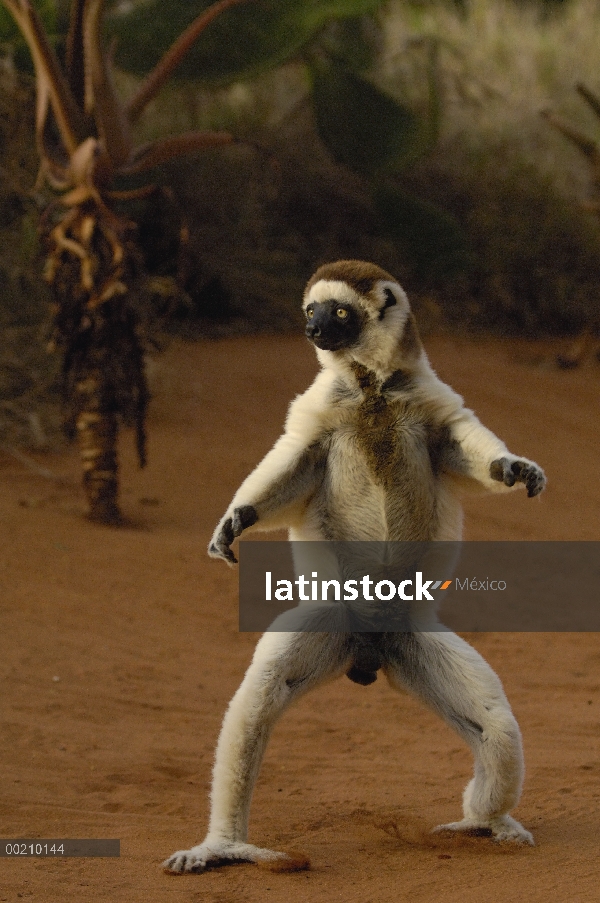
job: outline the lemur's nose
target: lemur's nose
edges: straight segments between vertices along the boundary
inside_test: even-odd
[[[321,330],[320,326],[316,323],[308,323],[305,330],[305,333],[308,338],[312,338],[317,337],[321,335]]]

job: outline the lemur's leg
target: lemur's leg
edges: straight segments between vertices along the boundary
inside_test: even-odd
[[[474,776],[465,789],[463,800],[464,817],[462,821],[440,826],[435,830],[465,831],[493,836],[497,840],[533,844],[533,836],[508,814],[519,800],[524,772],[521,735],[498,677],[481,656],[457,635],[448,631],[398,634],[389,662],[384,668],[391,686],[410,689],[443,717],[471,747],[475,758]]]
[[[277,720],[292,701],[318,684],[342,675],[350,667],[346,636],[332,633],[276,633],[266,633],[258,644],[251,664],[225,715],[216,751],[211,798],[211,814],[208,835],[202,843],[188,850],[178,851],[165,861],[164,868],[171,872],[201,872],[210,864],[220,864],[229,861],[263,861],[288,858],[286,854],[257,847],[247,843],[249,811],[254,786],[270,734]]]

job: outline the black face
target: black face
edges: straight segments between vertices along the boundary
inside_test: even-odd
[[[357,343],[362,327],[361,319],[358,312],[351,305],[331,299],[323,302],[311,303],[306,307],[307,325],[305,331],[306,336],[320,349],[333,351],[350,347]]]

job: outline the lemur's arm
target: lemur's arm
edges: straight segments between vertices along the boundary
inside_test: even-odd
[[[231,564],[237,562],[230,545],[243,531],[256,525],[258,529],[266,530],[289,526],[293,523],[295,510],[316,488],[323,475],[326,452],[322,441],[324,429],[321,413],[328,390],[328,380],[322,372],[307,391],[290,405],[285,431],[265,457],[241,485],[216,529],[208,549],[210,557],[222,558]]]
[[[542,491],[546,482],[544,471],[534,462],[526,458],[512,454],[501,440],[481,423],[472,411],[463,408],[460,414],[448,423],[452,442],[457,446],[455,465],[457,472],[475,481],[485,488],[492,491],[502,491],[513,487],[517,484],[524,484],[529,497],[534,497]],[[453,455],[449,455],[452,462]]]
[[[529,498],[538,495],[544,488],[546,480],[543,470],[534,462],[526,458],[512,454],[501,440],[496,435],[483,425],[472,411],[464,407],[463,399],[430,370],[425,372],[418,391],[420,396],[435,413],[434,415],[447,431],[446,447],[442,454],[444,471],[473,480],[485,489],[497,492],[506,490],[520,484],[525,484]]]

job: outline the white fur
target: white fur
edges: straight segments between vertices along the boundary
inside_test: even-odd
[[[458,483],[469,483],[492,491],[508,491],[509,487],[490,478],[490,463],[500,458],[531,463],[515,456],[464,406],[462,398],[438,379],[423,351],[405,361],[401,341],[410,312],[405,294],[398,284],[382,279],[365,299],[342,280],[321,280],[311,287],[305,304],[333,299],[360,306],[370,314],[358,345],[341,351],[316,351],[323,368],[309,389],[291,403],[282,437],[240,487],[216,530],[210,549],[214,556],[222,555],[217,546],[225,525],[241,506],[254,506],[259,518],[253,529],[267,530],[286,525],[293,540],[324,539],[323,509],[319,494],[324,465],[314,468],[309,453],[326,436],[335,435],[327,460],[330,494],[345,532],[341,538],[387,540],[399,526],[386,520],[386,490],[370,472],[353,433],[352,407],[331,403],[333,388],[341,383],[358,392],[353,366],[357,362],[370,369],[381,383],[401,367],[413,375],[405,397],[425,423],[448,427],[450,439],[460,450],[460,472],[454,473],[451,466],[435,477],[435,522],[418,521],[428,540],[460,540],[463,514],[456,493]],[[252,663],[225,716],[215,758],[209,831],[203,844],[175,853],[164,864],[172,872],[200,871],[212,862],[285,858],[283,854],[247,844],[249,810],[254,785],[272,728],[289,703],[314,687],[343,675],[352,664],[345,633],[269,632],[258,642]],[[507,814],[518,802],[524,775],[520,732],[497,676],[476,651],[449,630],[397,635],[398,651],[381,667],[393,689],[407,688],[435,710],[466,740],[475,757],[475,776],[464,791],[464,820],[441,826],[438,830],[488,829],[495,839],[533,843],[531,834]],[[300,626],[311,607],[284,615],[285,623]],[[385,302],[384,288],[392,290],[399,303],[378,316]],[[402,411],[403,388],[395,394]],[[428,460],[422,463],[427,475]]]
[[[364,306],[360,295],[344,282],[340,281],[320,280],[311,289],[304,303],[304,309],[310,303],[320,303],[331,299],[342,302],[351,301],[362,306]]]

